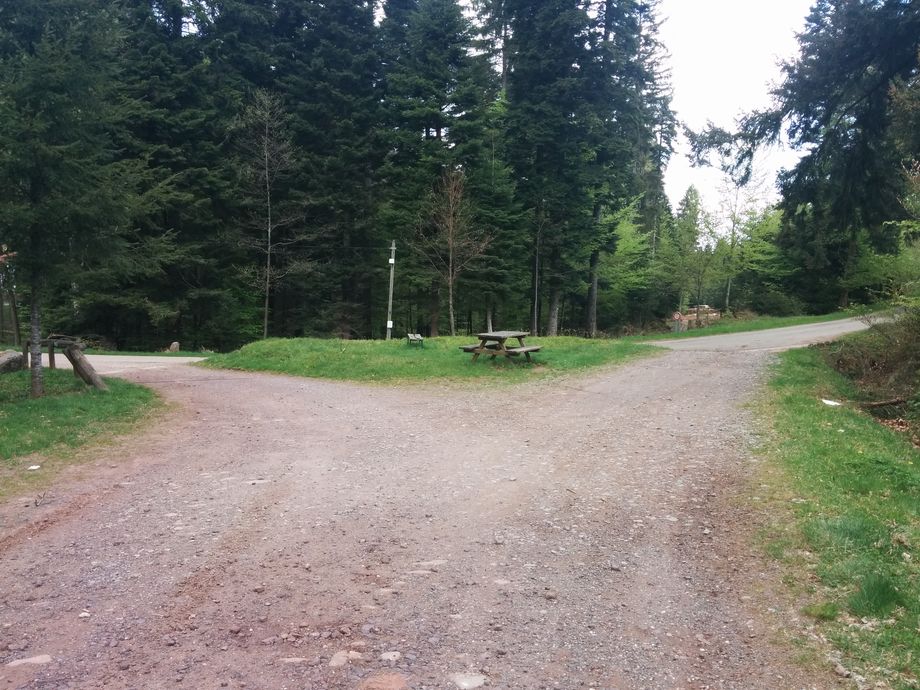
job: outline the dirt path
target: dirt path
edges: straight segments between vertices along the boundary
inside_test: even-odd
[[[744,492],[755,461],[748,452],[748,419],[742,405],[755,392],[769,354],[762,352],[674,352],[587,377],[511,388],[385,388],[204,370],[168,363],[131,372],[130,378],[151,385],[177,406],[167,419],[143,435],[102,451],[98,461],[62,480],[38,508],[30,496],[0,509],[0,665],[0,688],[282,688],[315,689],[476,688],[788,688],[835,687],[832,677],[806,677],[771,640],[778,617],[766,614],[755,592],[761,566],[746,544]],[[9,666],[22,658],[45,662]]]

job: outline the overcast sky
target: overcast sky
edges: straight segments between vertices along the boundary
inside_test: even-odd
[[[730,129],[739,113],[769,105],[769,84],[780,80],[779,61],[797,54],[795,34],[803,28],[812,0],[662,0],[660,7],[663,22],[660,37],[670,53],[674,93],[673,106],[679,119],[694,129],[701,129],[708,120]],[[686,147],[684,141],[673,157],[666,173],[666,189],[674,208],[691,183],[700,189],[706,206],[715,211],[718,204],[719,175],[713,171],[692,168],[685,157]],[[766,173],[768,192],[773,192],[776,169],[793,164],[797,157],[792,152],[773,152],[757,166]]]

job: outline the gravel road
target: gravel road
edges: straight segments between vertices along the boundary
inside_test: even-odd
[[[584,376],[501,389],[481,385],[390,388],[201,369],[142,357],[141,369],[97,359],[97,367],[154,387],[172,405],[165,417],[143,433],[95,451],[92,461],[64,475],[41,501],[27,495],[0,508],[0,688],[221,688],[365,690],[493,688],[839,688],[837,677],[794,666],[790,649],[773,643],[782,627],[796,627],[794,616],[763,592],[775,575],[749,546],[755,513],[749,480],[756,465],[745,403],[759,387],[768,351],[706,351],[677,351]]]

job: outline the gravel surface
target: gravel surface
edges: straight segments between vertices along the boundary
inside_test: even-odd
[[[790,662],[791,650],[771,643],[786,616],[768,613],[760,585],[774,576],[750,548],[752,510],[747,491],[753,466],[745,402],[756,391],[768,352],[687,352],[671,353],[588,375],[503,389],[490,386],[388,388],[193,368],[169,361],[126,372],[126,377],[152,386],[174,405],[164,419],[141,435],[98,450],[93,461],[61,478],[39,506],[28,496],[0,508],[0,688],[266,688],[395,690],[401,688],[840,688],[833,673],[816,676]]]

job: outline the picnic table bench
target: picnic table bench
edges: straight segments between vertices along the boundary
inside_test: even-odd
[[[478,344],[474,344],[459,346],[462,351],[473,354],[472,362],[475,362],[481,354],[489,355],[493,360],[500,355],[510,358],[523,354],[528,362],[532,361],[531,354],[541,350],[541,346],[526,346],[523,339],[530,334],[529,332],[515,331],[496,331],[476,334],[480,341]],[[507,347],[506,342],[510,339],[515,339],[519,342],[517,347]]]
[[[418,345],[420,347],[424,347],[423,335],[416,333],[407,333],[407,342],[410,346],[414,345]]]

